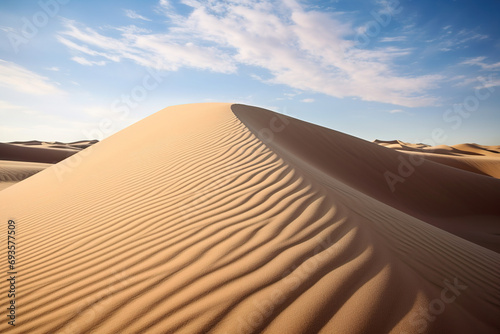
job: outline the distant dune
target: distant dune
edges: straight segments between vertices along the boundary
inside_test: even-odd
[[[377,144],[400,151],[414,154],[418,154],[424,157],[428,160],[464,170],[484,175],[500,178],[500,146],[487,146],[475,144],[462,144],[450,146],[445,145],[433,146],[422,144],[415,144],[405,143],[397,140],[389,141],[374,140]]]
[[[471,144],[442,147],[440,151],[396,141],[373,143],[259,108],[242,105],[210,103],[169,107],[72,156],[0,192],[0,220],[14,220],[17,227],[18,263],[17,317],[15,328],[0,321],[0,333],[462,333],[497,333],[500,326],[500,192],[498,148]],[[24,154],[9,146],[8,159]],[[9,291],[7,279],[1,279],[0,290]],[[1,293],[0,304],[8,305],[7,293]],[[52,150],[72,150],[57,144]],[[7,244],[6,232],[1,242]]]
[[[52,143],[33,140],[24,142],[0,143],[0,190],[4,189],[31,176],[48,167],[67,158],[97,142],[97,140],[85,141],[81,141],[70,143],[53,142]]]

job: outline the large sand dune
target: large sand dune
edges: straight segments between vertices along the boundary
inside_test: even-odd
[[[387,172],[397,174],[403,161],[415,156],[254,107],[215,103],[171,107],[161,111],[43,171],[0,192],[0,219],[5,227],[1,242],[6,245],[7,220],[16,221],[17,262],[16,327],[8,326],[6,316],[0,324],[0,333],[343,333],[497,333],[500,326],[500,180],[426,158],[391,189],[387,182]],[[0,291],[8,291],[7,273],[3,275]],[[7,293],[1,293],[0,305],[8,305]]]

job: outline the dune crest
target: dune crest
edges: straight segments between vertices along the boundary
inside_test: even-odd
[[[391,193],[383,174],[388,170],[397,170],[402,153],[328,129],[322,128],[262,109],[241,105],[206,103],[167,108],[45,170],[0,192],[0,221],[14,220],[18,227],[19,260],[18,317],[15,328],[0,322],[0,333],[422,333],[496,333],[500,325],[500,254],[492,250],[498,248],[500,180],[429,161],[423,164]],[[8,303],[6,294],[0,294],[2,306]],[[8,282],[1,279],[1,290],[6,292]],[[453,224],[454,216],[463,220],[458,227]],[[456,192],[464,187],[469,194]]]

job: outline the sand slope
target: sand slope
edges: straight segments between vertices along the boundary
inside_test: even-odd
[[[500,225],[498,224],[500,213],[498,202],[500,198],[500,180],[450,167],[424,158],[415,164],[411,154],[390,149],[332,130],[290,118],[284,117],[287,123],[283,130],[274,135],[269,144],[273,150],[289,161],[299,163],[303,170],[321,171],[330,177],[402,211],[481,245],[500,252]],[[265,141],[269,137],[268,130],[274,126],[277,130],[281,124],[273,120],[275,115],[263,109],[252,108],[252,117],[244,117],[244,123]],[[470,222],[468,227],[483,234],[472,233],[464,231],[463,224],[459,226],[449,219],[466,216]],[[391,190],[385,174],[389,172],[400,178],[402,182],[396,182]],[[235,105],[235,114],[239,115],[241,107]],[[243,107],[241,113],[246,114]]]
[[[498,195],[498,180],[429,161],[421,165],[409,179],[398,186],[396,195],[389,191],[383,175],[387,169],[397,167],[399,152],[289,118],[281,118],[269,111],[246,106],[214,103],[169,107],[0,193],[0,221],[15,220],[18,228],[18,318],[15,329],[0,322],[0,333],[359,333],[497,333],[500,326],[500,254],[479,245],[488,239],[497,245],[497,223],[480,227],[476,244],[407,214],[421,207],[416,192],[427,191],[422,196],[436,193],[435,202],[427,198],[423,203],[429,205],[420,216],[438,216],[441,223],[455,216],[465,219],[463,226],[470,227],[477,217],[499,218],[496,202],[487,197]],[[464,178],[458,187],[469,195],[469,208],[464,208],[466,197],[455,191],[456,177]],[[0,294],[1,305],[8,303],[6,294]],[[1,290],[7,291],[7,282],[1,279]],[[454,212],[448,202],[459,203]]]

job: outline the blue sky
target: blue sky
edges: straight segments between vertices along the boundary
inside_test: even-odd
[[[433,1],[377,0],[297,1],[220,1],[206,0],[106,1],[48,0],[32,1],[2,0],[0,7],[0,141],[28,140],[73,141],[84,139],[101,139],[167,106],[198,102],[237,102],[263,107],[365,139],[395,139],[432,144],[453,144],[468,142],[490,145],[500,145],[500,1]]]

